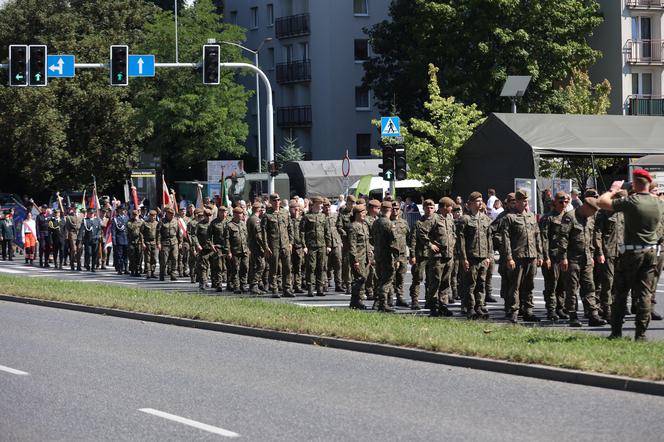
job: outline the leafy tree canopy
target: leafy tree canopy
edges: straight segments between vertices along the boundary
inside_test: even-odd
[[[439,81],[446,95],[453,96],[465,104],[475,103],[485,113],[508,109],[509,101],[499,97],[502,86],[508,75],[531,75],[533,79],[521,104],[524,109],[541,112],[554,111],[555,104],[554,93],[576,69],[586,70],[601,54],[589,47],[588,40],[594,29],[602,22],[598,2],[590,0],[395,0],[390,7],[391,20],[380,23],[368,29],[375,57],[365,64],[365,83],[372,88],[381,107],[387,110],[393,102],[403,118],[418,117],[426,113],[422,105],[426,101],[428,93],[426,81],[428,63],[432,63],[440,68]]]

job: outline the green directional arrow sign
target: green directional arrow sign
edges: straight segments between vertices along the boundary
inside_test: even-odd
[[[41,75],[42,74],[38,73],[36,75],[35,73],[35,77],[34,75],[36,81],[39,82],[41,79]]]
[[[15,75],[16,80],[18,80],[19,81],[24,79],[24,77],[21,73],[17,73],[16,77]]]
[[[387,170],[384,174],[384,176],[385,180],[390,181],[392,180],[393,176],[393,172],[391,170]]]

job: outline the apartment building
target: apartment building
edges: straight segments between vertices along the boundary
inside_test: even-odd
[[[662,88],[664,75],[664,42],[663,38],[664,10],[664,0],[598,0],[605,20],[603,24],[597,29],[591,43],[593,47],[603,52],[603,57],[591,70],[592,79],[596,82],[606,78],[611,82],[612,88],[610,113],[629,115],[664,115],[664,92]]]
[[[275,122],[275,151],[283,144],[285,137],[297,138],[308,159],[321,160],[341,159],[347,149],[351,158],[365,158],[370,156],[370,149],[376,147],[380,137],[377,130],[371,126],[371,120],[379,117],[371,91],[362,87],[363,65],[370,55],[370,48],[365,28],[387,19],[390,0],[226,0],[224,21],[239,25],[247,29],[247,40],[241,44],[253,50],[262,46],[259,52],[259,65],[268,76],[274,90]],[[251,99],[247,119],[251,132],[247,142],[248,152],[258,156],[258,138],[256,108],[256,99]],[[265,130],[265,88],[260,85],[261,134],[262,158],[265,158],[266,135]],[[245,76],[242,80],[248,89],[255,90],[255,80]],[[253,61],[253,54],[244,53]]]

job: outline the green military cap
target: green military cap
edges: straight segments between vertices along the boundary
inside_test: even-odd
[[[361,204],[360,204],[353,207],[353,213],[355,214],[360,213],[366,211],[366,206]]]
[[[584,205],[586,205],[596,210],[599,210],[599,207],[597,202],[597,198],[593,197],[588,197],[584,198]]]
[[[258,210],[262,209],[263,206],[262,203],[258,202],[256,202],[252,204],[252,209],[254,210]]]
[[[329,199],[328,198],[324,198],[323,201],[323,205],[326,206],[331,206],[331,203]]]
[[[164,210],[165,213],[169,213],[173,214],[175,213],[173,209],[174,208],[168,207]]]
[[[507,202],[514,201],[515,199],[515,193],[512,192],[507,194],[506,199]]]
[[[555,195],[555,199],[558,200],[564,200],[568,198],[567,194],[563,191],[558,191]]]
[[[233,211],[234,214],[242,214],[244,213],[244,209],[242,207],[238,206],[234,208]]]
[[[366,205],[366,202],[364,198],[360,198],[357,200],[357,204],[361,204]]]
[[[272,193],[269,198],[271,199],[269,200],[280,200],[280,197],[278,193]]]
[[[442,205],[446,207],[454,207],[455,203],[454,202],[451,198],[447,197],[444,197],[439,200],[439,205]]]
[[[528,195],[527,191],[523,190],[519,190],[515,192],[515,199],[518,200],[526,200],[528,199]]]
[[[373,199],[368,202],[369,207],[370,206],[375,207],[381,207],[381,202],[375,199]]]
[[[355,203],[357,202],[357,198],[353,195],[351,194],[346,197],[346,202],[351,202]]]
[[[196,208],[194,211],[194,215],[198,216],[199,215],[203,214],[204,210],[205,209],[200,208]]]
[[[149,213],[149,215],[154,216],[158,215],[157,214],[157,211],[155,210],[150,210]]]
[[[387,201],[383,201],[381,205],[382,208],[392,208],[392,203],[393,202],[385,200]]]
[[[323,197],[317,196],[315,196],[311,198],[311,202],[320,204],[324,203],[324,201]]]
[[[471,193],[470,194],[468,198],[468,202],[470,202],[474,201],[478,199],[482,199],[483,197],[483,196],[480,192],[476,191],[475,191]]]
[[[423,206],[425,206],[425,207],[429,206],[433,207],[435,204],[435,202],[431,199],[427,199],[423,202]]]

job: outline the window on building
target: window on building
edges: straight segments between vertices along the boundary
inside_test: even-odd
[[[355,39],[354,42],[354,60],[362,62],[368,60],[369,56],[369,43],[367,39]]]
[[[371,134],[356,134],[356,157],[367,157],[371,156]]]
[[[270,70],[274,69],[275,65],[275,55],[274,48],[268,48],[267,65],[267,69],[271,69]]]
[[[231,11],[229,15],[231,25],[232,24],[233,24],[237,25],[237,21],[238,13],[237,11]]]
[[[309,44],[308,42],[305,42],[301,43],[301,48],[302,60],[308,60],[309,58]]]
[[[353,0],[353,9],[354,15],[361,15],[365,16],[368,15],[368,0]]]
[[[370,91],[368,88],[360,86],[355,88],[355,104],[356,110],[370,110]]]
[[[294,58],[293,47],[292,45],[286,45],[283,47],[284,51],[284,60],[287,64],[292,62]]]
[[[267,7],[267,25],[269,26],[273,26],[274,24],[274,9],[273,4],[268,4]]]
[[[250,29],[254,29],[258,28],[259,24],[258,7],[252,7],[250,10]]]
[[[652,95],[652,73],[632,73],[632,94],[635,95],[647,96]]]

